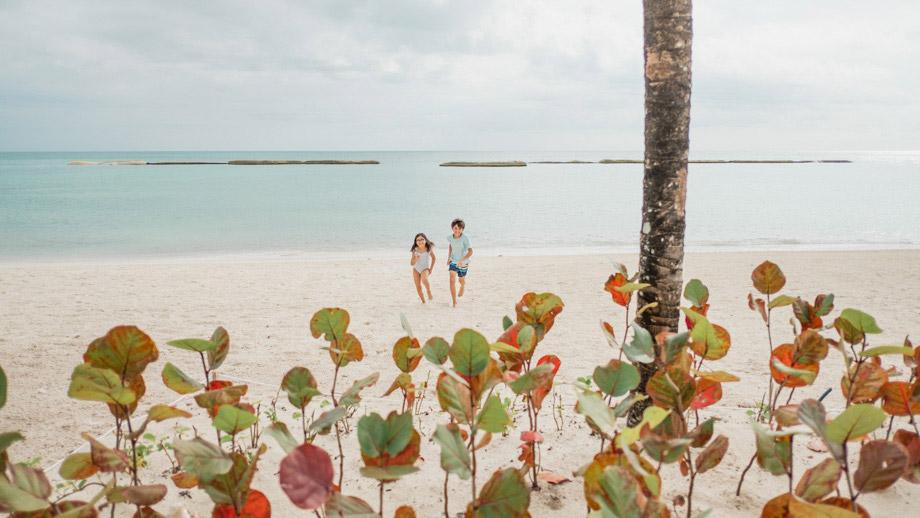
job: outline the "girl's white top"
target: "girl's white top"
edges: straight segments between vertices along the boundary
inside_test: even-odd
[[[414,266],[414,269],[420,274],[425,271],[429,269],[430,265],[430,251],[421,252],[417,251],[414,251],[415,256],[417,257],[417,261]]]

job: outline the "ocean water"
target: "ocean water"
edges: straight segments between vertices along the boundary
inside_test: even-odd
[[[437,164],[451,160],[591,160],[641,157],[641,151],[507,152],[238,152],[184,152],[0,153],[0,261],[241,256],[345,256],[366,252],[403,255],[417,232],[425,232],[437,244],[444,244],[452,218],[463,217],[477,255],[637,251],[640,227],[642,165],[532,164],[522,168],[443,168]],[[920,151],[893,153],[854,152],[788,153],[776,156],[719,153],[697,154],[696,159],[853,159],[854,163],[774,164],[691,164],[688,188],[686,244],[689,250],[920,248]],[[377,159],[381,165],[339,166],[240,166],[218,165],[158,166],[70,166],[69,160],[228,160],[241,159]]]

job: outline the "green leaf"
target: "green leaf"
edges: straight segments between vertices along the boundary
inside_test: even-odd
[[[361,475],[373,479],[383,481],[390,481],[397,480],[406,475],[419,471],[419,468],[409,465],[394,465],[383,467],[364,467],[360,468]]]
[[[6,432],[4,433],[0,433],[0,456],[2,456],[2,453],[6,451],[9,446],[16,442],[24,440],[24,436],[17,432]]]
[[[695,394],[696,384],[694,380],[685,369],[676,363],[668,367],[660,369],[654,373],[647,383],[646,391],[656,405],[666,408],[673,409],[681,413],[689,408]]]
[[[613,397],[619,397],[638,386],[640,380],[640,376],[637,368],[631,364],[617,360],[612,360],[605,366],[600,366],[596,367],[593,373],[593,379],[602,392]]]
[[[618,292],[628,294],[639,291],[652,285],[648,283],[628,282],[620,286],[613,288]]]
[[[717,466],[722,460],[729,446],[729,441],[727,437],[723,435],[719,435],[700,453],[696,460],[696,468],[699,475]]]
[[[506,316],[503,317],[502,324],[503,330],[506,330],[511,327],[514,323],[510,317],[506,315]]]
[[[477,417],[477,427],[488,432],[495,433],[503,433],[512,422],[511,418],[508,414],[499,397],[494,394],[488,397],[482,409]]]
[[[109,448],[97,440],[89,434],[84,432],[80,435],[90,443],[90,452],[93,464],[101,471],[106,473],[115,472],[128,471],[130,462],[128,456],[120,450]]]
[[[62,478],[68,480],[83,480],[93,475],[99,471],[97,467],[93,464],[91,454],[87,452],[80,452],[72,454],[65,458],[59,469],[59,473]]]
[[[107,368],[96,368],[84,363],[74,368],[68,392],[68,396],[74,399],[89,401],[98,401],[110,404],[128,405],[136,401],[136,395],[134,391],[123,386],[118,375]]]
[[[146,366],[158,358],[158,351],[154,343],[149,336],[135,326],[116,326],[108,331],[106,335],[93,341],[88,347],[83,357],[84,361],[98,368],[107,368],[120,375],[123,379],[128,380],[142,373]]]
[[[817,373],[813,371],[802,369],[797,369],[786,365],[777,358],[773,356],[772,361],[773,367],[785,374],[800,379],[810,385],[816,378]]]
[[[430,362],[436,365],[442,365],[448,358],[450,346],[443,338],[435,336],[426,341],[422,349],[423,356]]]
[[[683,296],[693,304],[694,306],[701,307],[707,303],[709,298],[709,292],[707,287],[698,279],[691,279],[687,284],[684,290]]]
[[[470,424],[473,417],[470,389],[451,376],[445,373],[438,378],[436,391],[439,403],[443,410],[447,411],[451,416],[459,422],[465,424]]]
[[[193,393],[203,388],[203,385],[199,383],[168,361],[164,367],[162,373],[162,380],[167,387],[176,392],[182,395]]]
[[[614,517],[637,517],[641,515],[641,510],[637,501],[638,485],[634,477],[626,468],[619,466],[607,466],[604,470],[600,482],[600,490],[598,494],[593,495],[600,504],[603,511]]]
[[[343,495],[339,492],[331,492],[325,506],[325,512],[327,517],[334,518],[379,518],[379,515],[362,499],[355,497]]]
[[[299,446],[298,442],[291,433],[285,423],[278,421],[269,426],[266,430],[267,433],[277,441],[279,445],[286,454],[288,454]]]
[[[0,408],[3,408],[5,406],[7,399],[7,386],[8,382],[7,377],[1,366],[0,369]]]
[[[315,313],[310,320],[310,328],[312,336],[316,338],[323,336],[326,341],[330,342],[344,336],[350,321],[349,313],[345,310],[340,308],[323,308]]]
[[[592,421],[601,433],[607,437],[613,437],[617,431],[616,420],[616,416],[613,411],[607,404],[605,400],[597,393],[592,391],[578,391],[576,411]]]
[[[838,463],[846,462],[845,458],[842,443],[837,443],[829,440],[827,434],[827,427],[826,412],[822,403],[814,399],[807,399],[800,403],[797,411],[797,415],[800,421],[814,431],[816,435],[822,439],[828,448],[830,453]]]
[[[552,379],[554,375],[553,370],[554,366],[548,362],[535,367],[528,372],[520,376],[509,384],[509,386],[515,394],[522,394],[533,390],[539,387],[545,386],[548,381]]]
[[[51,506],[47,500],[36,497],[14,485],[9,482],[0,476],[0,503],[12,510],[18,512],[38,512]]]
[[[315,420],[311,424],[309,428],[309,432],[317,432],[322,434],[327,433],[336,422],[344,418],[347,414],[347,408],[344,406],[338,406],[322,414]]]
[[[167,342],[167,345],[181,349],[200,353],[213,351],[217,348],[217,344],[209,340],[193,338],[176,340]]]
[[[378,458],[385,454],[395,456],[404,450],[412,438],[412,413],[400,414],[392,411],[385,420],[377,412],[364,416],[358,421],[358,437],[362,455],[372,458]]]
[[[482,488],[478,497],[476,511],[473,516],[477,518],[521,518],[528,516],[527,511],[530,501],[530,491],[521,473],[516,468],[508,468],[494,473]]]
[[[663,350],[665,364],[670,364],[675,360],[688,344],[690,337],[690,332],[684,332],[666,337]]]
[[[405,336],[398,339],[393,347],[392,354],[395,365],[404,373],[410,373],[416,369],[421,359],[419,356],[420,350],[417,340],[409,336]]]
[[[222,327],[217,327],[211,336],[210,341],[215,344],[215,349],[207,351],[208,367],[211,371],[215,370],[221,366],[226,358],[230,348],[229,333]]]
[[[490,350],[494,352],[512,354],[516,355],[522,352],[518,348],[512,345],[502,342],[498,342],[490,344]]]
[[[148,420],[155,422],[161,422],[169,419],[178,418],[188,418],[192,416],[192,414],[188,412],[175,407],[161,404],[157,404],[152,406],[148,412]]]
[[[400,319],[401,325],[403,329],[410,338],[415,338],[410,324],[407,318],[404,313],[400,313]]]
[[[364,389],[374,385],[379,379],[379,372],[375,372],[368,376],[355,381],[352,385],[339,399],[339,405],[347,407],[357,405],[361,400],[360,394]]]
[[[791,439],[789,435],[778,435],[772,434],[766,429],[758,423],[754,422],[752,425],[756,435],[757,455],[758,464],[764,469],[773,475],[784,475],[788,473],[791,467],[792,456]]]
[[[768,305],[769,309],[791,305],[796,301],[797,298],[786,295],[781,295],[772,299]]]
[[[634,443],[639,439],[642,428],[647,424],[652,430],[656,427],[668,417],[670,411],[657,406],[649,406],[644,411],[642,420],[635,426],[625,428],[617,438],[617,445],[621,448],[626,448]]]
[[[242,431],[247,429],[258,420],[257,416],[249,412],[228,404],[220,405],[218,412],[213,421],[213,425],[219,430],[231,435],[234,435]]]
[[[869,348],[861,352],[859,356],[868,357],[884,355],[911,355],[913,351],[912,347],[907,347],[892,345],[883,345]]]
[[[177,458],[183,470],[195,476],[203,482],[208,482],[220,475],[227,473],[233,466],[233,461],[222,449],[200,438],[200,436],[188,441],[178,439],[173,441],[173,446],[176,452]]]
[[[854,440],[875,430],[884,422],[886,415],[881,409],[871,404],[855,404],[847,408],[844,412],[827,424],[827,437],[829,441],[840,444],[850,440]]]
[[[828,458],[817,465],[805,471],[795,489],[795,494],[808,502],[817,502],[829,494],[836,488],[841,476],[842,472],[840,464],[834,459]]]
[[[282,380],[281,388],[287,393],[289,402],[297,408],[302,410],[309,404],[313,397],[320,394],[317,388],[317,383],[309,369],[302,367],[294,367],[287,372]]]
[[[476,376],[484,370],[488,363],[490,350],[488,341],[479,333],[471,329],[465,328],[459,331],[455,334],[452,346],[450,347],[449,356],[454,367],[460,374],[467,376]]]
[[[842,311],[839,318],[845,320],[853,326],[857,330],[869,334],[877,334],[883,332],[877,325],[875,319],[871,316],[861,311],[851,308],[847,308]]]
[[[434,435],[434,439],[441,447],[441,455],[440,460],[442,469],[449,473],[454,474],[463,480],[469,479],[471,475],[471,465],[470,454],[457,429],[451,429],[444,425],[438,425]]]
[[[631,342],[623,346],[623,351],[630,360],[634,363],[652,363],[654,360],[654,351],[653,340],[649,332],[637,324],[632,322],[631,326],[634,332]]]

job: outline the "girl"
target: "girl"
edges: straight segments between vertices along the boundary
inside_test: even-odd
[[[428,279],[436,260],[433,250],[434,244],[428,239],[424,233],[418,233],[415,237],[414,242],[410,250],[412,253],[410,263],[413,267],[413,277],[417,292],[423,304],[426,302],[422,289],[422,284],[426,288],[429,301],[433,299]]]

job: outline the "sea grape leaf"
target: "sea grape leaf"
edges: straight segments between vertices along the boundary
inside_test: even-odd
[[[721,383],[717,381],[713,381],[705,378],[700,378],[696,383],[695,393],[689,407],[695,410],[705,408],[719,401],[722,397],[722,392]]]
[[[230,348],[230,341],[228,333],[225,328],[218,326],[212,334],[210,341],[215,344],[214,349],[207,351],[208,369],[212,371],[220,367],[225,360]]]
[[[896,442],[883,440],[873,440],[862,445],[859,458],[859,465],[854,475],[854,486],[862,493],[878,491],[888,488],[904,474],[908,466],[910,454],[904,446]]]
[[[441,452],[440,461],[442,469],[451,474],[455,474],[463,480],[469,479],[471,475],[471,462],[469,452],[460,435],[458,430],[444,425],[438,425],[434,435],[434,439],[441,447]]]
[[[490,344],[490,350],[494,352],[517,355],[521,352],[520,349],[512,345],[500,341],[495,343]]]
[[[562,312],[564,305],[562,299],[553,293],[541,293],[527,292],[515,306],[517,321],[534,326],[536,334],[536,341],[540,342],[551,329],[558,314]]]
[[[790,469],[792,460],[791,435],[778,435],[772,434],[766,429],[758,423],[754,422],[752,426],[755,432],[757,451],[756,455],[758,464],[764,469],[773,475],[784,475],[788,473]]]
[[[601,320],[600,325],[602,331],[609,346],[614,347],[619,346],[615,336],[615,332],[613,326],[609,323],[605,321]]]
[[[850,323],[858,332],[869,334],[878,334],[883,331],[878,327],[874,318],[866,313],[852,308],[845,308],[838,317]]]
[[[828,351],[828,345],[826,339],[813,329],[806,329],[795,339],[795,361],[800,364],[807,365],[817,363],[826,358]]]
[[[201,353],[213,351],[217,348],[217,344],[209,340],[194,338],[187,339],[174,340],[167,342],[167,345],[181,349]]]
[[[248,392],[248,385],[232,385],[220,389],[207,391],[195,396],[194,399],[198,406],[209,411],[218,410],[220,405],[234,405],[238,404],[241,398]]]
[[[309,369],[300,366],[291,368],[282,379],[281,388],[287,393],[288,399],[292,405],[302,410],[309,404],[313,397],[321,393],[317,389],[317,382]]]
[[[604,469],[600,482],[601,493],[593,495],[600,504],[602,510],[618,517],[633,517],[640,516],[641,512],[638,502],[639,489],[636,480],[625,468],[618,466],[609,466]]]
[[[907,347],[892,345],[884,345],[869,348],[861,352],[859,356],[866,357],[870,357],[884,355],[911,355],[913,351],[911,347]]]
[[[834,306],[833,302],[834,298],[834,294],[820,294],[816,296],[814,305],[817,316],[821,317],[827,315],[833,310]]]
[[[611,275],[605,283],[604,290],[611,294],[613,301],[620,306],[627,307],[630,303],[632,292],[621,292],[616,289],[626,284],[627,280],[626,276],[622,273],[618,272],[617,274]]]
[[[465,386],[449,375],[442,373],[438,378],[436,391],[440,406],[459,422],[465,424],[471,424],[473,417],[473,412],[470,391],[469,387]]]
[[[341,337],[331,342],[329,348],[329,355],[334,364],[343,367],[353,361],[361,361],[364,357],[363,347],[357,337],[350,333],[346,333]]]
[[[583,415],[595,425],[601,433],[608,437],[613,437],[616,432],[616,416],[601,396],[595,392],[591,391],[578,391],[577,396],[577,400],[576,411]]]
[[[418,350],[420,347],[418,340],[410,336],[406,336],[398,339],[393,347],[392,354],[393,359],[397,367],[404,373],[410,373],[416,369],[421,359],[421,355],[409,356],[411,350]]]
[[[882,410],[870,404],[854,404],[849,407],[841,414],[827,424],[826,436],[829,441],[840,444],[850,440],[854,440],[875,430],[883,423],[886,416]]]
[[[661,352],[663,360],[666,365],[674,362],[681,354],[689,342],[690,338],[690,332],[683,332],[681,333],[671,335],[665,338]]]
[[[37,497],[9,482],[4,477],[0,477],[0,504],[13,511],[25,513],[37,512],[49,508],[50,504],[46,499]]]
[[[257,416],[247,411],[232,405],[224,404],[219,407],[217,414],[213,420],[213,425],[219,430],[231,435],[234,435],[242,431],[247,429],[258,420]]]
[[[443,338],[435,336],[429,339],[424,344],[422,352],[424,357],[430,362],[436,365],[442,365],[447,360],[450,347],[448,343]]]
[[[385,454],[396,456],[406,448],[411,440],[413,431],[412,422],[412,414],[407,412],[402,414],[391,412],[386,419],[375,413],[364,416],[358,421],[358,437],[361,449],[362,455],[372,458],[378,458]]]
[[[502,325],[503,331],[506,330],[514,324],[514,322],[509,316],[505,315],[502,320]]]
[[[352,385],[339,399],[339,405],[344,406],[353,406],[358,404],[361,400],[360,395],[361,391],[375,384],[379,379],[379,372],[374,372],[374,373],[355,381]]]
[[[0,458],[2,459],[2,455],[10,446],[16,442],[25,440],[24,436],[18,432],[5,432],[0,434]],[[0,472],[4,466],[3,462],[0,460]]]
[[[135,326],[116,326],[109,330],[106,335],[93,341],[88,347],[83,357],[84,361],[98,368],[107,368],[120,375],[125,379],[129,379],[141,374],[147,365],[158,358],[158,351],[156,345],[149,336]]]
[[[347,414],[347,408],[344,406],[338,406],[328,411],[324,412],[316,419],[312,422],[309,428],[309,432],[316,432],[322,434],[326,434],[330,432],[335,423],[344,418]]]
[[[91,459],[94,465],[101,471],[107,473],[125,471],[129,468],[129,458],[125,453],[117,449],[112,449],[107,447],[87,433],[83,433],[81,436],[90,443],[90,449]]]
[[[774,309],[778,307],[782,307],[790,305],[794,303],[796,299],[793,297],[786,295],[781,295],[775,298],[772,298],[768,306],[766,306],[770,309]]]
[[[674,409],[681,413],[688,408],[694,397],[696,384],[688,372],[678,365],[673,365],[667,368],[658,370],[649,380],[646,387],[647,393],[652,399],[655,404],[663,408]]]
[[[683,297],[690,301],[694,306],[701,307],[707,303],[709,298],[709,289],[698,279],[691,279],[684,288]]]
[[[866,335],[847,320],[839,317],[834,320],[833,325],[836,330],[843,341],[850,344],[860,344]]]
[[[706,317],[688,308],[683,308],[686,315],[693,325],[690,335],[691,339],[690,346],[693,351],[698,355],[709,360],[717,360],[723,358],[727,353],[731,345],[731,337],[727,330],[720,326],[710,323]]]
[[[814,431],[816,435],[822,439],[832,455],[839,463],[845,462],[845,457],[842,442],[838,443],[830,440],[827,433],[827,420],[825,408],[821,402],[814,399],[807,399],[800,403],[797,412],[800,421]]]
[[[798,414],[799,404],[790,404],[777,407],[772,415],[776,420],[778,424],[785,428],[795,426],[801,424]]]
[[[320,447],[306,443],[298,446],[286,455],[281,463],[279,477],[281,488],[295,506],[308,510],[317,509],[326,503],[333,489],[333,479],[334,475],[332,462],[328,453]]]
[[[819,371],[821,365],[817,363],[809,364],[795,363],[795,345],[786,343],[774,348],[771,354],[771,375],[776,382],[786,387],[790,387],[795,388],[812,384]]]
[[[325,507],[326,515],[331,518],[375,518],[379,516],[367,502],[357,497],[343,495],[342,493],[336,491],[331,493]]]
[[[841,389],[844,397],[853,403],[869,403],[873,402],[882,396],[882,390],[889,378],[886,370],[880,366],[870,362],[865,362],[861,364],[853,364],[848,368],[849,374],[841,377]],[[851,380],[855,375],[855,379]]]
[[[503,433],[512,422],[510,415],[502,404],[499,396],[493,394],[487,398],[477,418],[477,427],[488,432],[495,433]]]
[[[227,473],[233,466],[233,461],[222,449],[200,438],[199,436],[188,441],[177,439],[172,442],[176,453],[177,459],[183,471],[193,475],[203,482],[209,482],[219,475]]]
[[[893,382],[889,381],[881,387],[882,405],[882,410],[893,416],[907,416],[913,414],[920,414],[920,402],[912,401],[912,391],[916,391],[916,387],[912,387],[908,382],[902,381],[897,381]]]
[[[175,407],[161,404],[157,404],[152,406],[148,412],[148,420],[155,422],[160,422],[174,418],[188,418],[192,416],[192,414],[188,412]]]
[[[30,495],[43,500],[48,499],[51,495],[52,491],[52,487],[42,469],[29,467],[24,464],[10,464],[9,470],[13,484]]]
[[[844,497],[828,497],[819,503],[823,506],[832,506],[840,508],[851,514],[844,514],[842,518],[870,518],[869,514],[863,506],[857,503],[853,502],[848,498]],[[856,509],[856,513],[851,512],[852,509]],[[841,515],[834,515],[834,518],[837,518]]]
[[[652,363],[654,360],[654,343],[650,333],[636,323],[632,323],[633,335],[632,339],[628,344],[624,344],[623,349],[624,354],[634,363]]]
[[[841,465],[834,459],[826,459],[817,465],[805,471],[795,488],[795,494],[801,498],[809,502],[816,502],[828,495],[836,488],[842,473]]]
[[[467,510],[467,515],[476,518],[524,518],[529,516],[527,510],[530,503],[530,491],[521,473],[516,468],[508,468],[494,473],[482,488],[476,501],[476,506],[470,505]]]
[[[404,313],[400,313],[400,323],[402,328],[410,338],[414,338],[414,334],[410,324],[407,318]]]
[[[670,414],[670,411],[656,406],[650,406],[644,411],[642,420],[635,426],[625,428],[617,437],[617,446],[624,449],[631,445],[639,439],[642,430],[646,425],[653,429],[663,422]]]
[[[345,335],[350,319],[348,312],[340,308],[323,308],[316,312],[312,317],[310,321],[310,328],[312,336],[316,338],[323,336],[326,341],[331,342]]]
[[[248,492],[247,497],[239,512],[240,518],[270,518],[271,514],[271,506],[269,501],[263,493],[254,489]],[[232,504],[220,504],[213,507],[211,518],[237,518],[237,513]],[[145,517],[136,517],[139,518],[147,518]]]
[[[650,432],[644,434],[640,434],[643,447],[643,452],[649,456],[653,461],[669,464],[675,462],[683,457],[692,440],[683,438],[670,439]]]
[[[484,370],[488,364],[490,350],[488,341],[478,332],[465,327],[456,333],[449,351],[449,356],[455,370],[463,376],[475,376]]]
[[[7,399],[7,386],[8,382],[7,377],[1,366],[0,366],[0,408],[3,408],[5,406]]]
[[[740,378],[734,375],[724,371],[695,371],[696,375],[701,378],[722,383],[729,382],[736,382],[740,381]]]
[[[703,473],[717,466],[722,460],[729,446],[729,441],[727,437],[723,435],[719,435],[700,453],[696,460],[696,469],[698,474]]]
[[[544,363],[533,368],[528,372],[520,376],[508,385],[514,393],[520,395],[531,391],[537,388],[545,385],[548,381],[552,380],[554,373],[554,365],[548,363]]]
[[[136,401],[137,395],[133,390],[123,385],[118,375],[108,368],[98,368],[83,363],[74,368],[67,396],[75,399],[87,401],[98,401],[111,404],[128,405]]]
[[[398,388],[408,392],[414,387],[411,375],[403,372],[398,375],[397,376],[388,388],[383,395],[384,397],[389,395],[395,391]]]
[[[139,506],[151,506],[162,500],[167,495],[167,486],[160,484],[132,486],[119,489],[124,502]]]
[[[286,454],[289,454],[298,447],[298,441],[293,437],[286,424],[280,421],[276,421],[266,428],[266,432],[277,441],[279,445]]]
[[[609,361],[606,366],[599,366],[594,369],[593,376],[593,380],[604,394],[619,397],[638,386],[640,380],[640,376],[637,368],[629,363],[614,359]]]
[[[802,502],[794,498],[790,498],[788,504],[789,516],[793,517],[814,518],[860,518],[860,514],[852,511],[846,508],[819,503]]]
[[[391,465],[387,466],[366,466],[359,469],[361,475],[370,478],[381,481],[390,481],[397,480],[406,475],[419,471],[419,468],[409,465]]]
[[[764,261],[752,271],[751,277],[754,287],[761,293],[765,295],[771,295],[781,290],[786,283],[786,279],[780,267],[769,261]]]
[[[699,448],[705,446],[711,438],[714,432],[715,418],[710,418],[705,421],[697,425],[694,429],[689,432],[688,437],[692,439],[690,446],[694,448]]]
[[[167,387],[176,392],[182,395],[193,393],[203,388],[203,385],[199,383],[168,361],[164,367],[162,373],[162,380]]]

